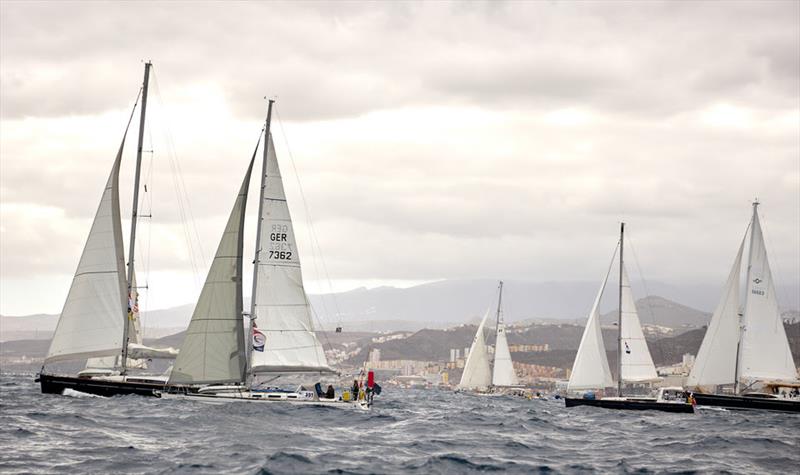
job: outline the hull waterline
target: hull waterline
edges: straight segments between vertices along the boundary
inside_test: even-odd
[[[565,398],[565,404],[567,408],[581,406],[588,406],[620,410],[653,410],[665,412],[680,413],[693,413],[694,409],[692,405],[688,403],[682,403],[660,402],[655,400],[635,399],[594,399],[572,398]]]
[[[95,378],[81,378],[56,375],[40,374],[37,379],[41,386],[42,394],[63,394],[66,389],[107,397],[133,394],[143,396],[155,397],[157,391],[163,391],[165,387],[164,382],[149,382],[143,379],[133,378],[123,381],[117,381]]]
[[[775,398],[769,398],[746,396],[723,395],[711,394],[693,393],[698,407],[716,407],[739,410],[764,410],[785,412],[800,413],[800,400],[795,400]]]

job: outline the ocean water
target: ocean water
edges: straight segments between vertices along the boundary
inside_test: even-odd
[[[0,375],[0,472],[9,473],[460,473],[484,471],[576,473],[581,472],[701,472],[798,473],[800,466],[800,415],[761,412],[705,411],[692,415],[607,410],[585,407],[566,410],[561,400],[533,401],[508,397],[482,397],[435,390],[401,390],[386,386],[371,412],[314,407],[236,403],[217,405],[133,396],[98,398],[74,393],[68,396],[42,395],[32,375]]]

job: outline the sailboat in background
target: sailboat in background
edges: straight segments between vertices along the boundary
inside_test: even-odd
[[[251,160],[190,323],[185,339],[162,397],[188,399],[214,403],[225,403],[231,401],[256,402],[281,402],[369,409],[371,401],[365,398],[324,397],[317,383],[314,390],[302,388],[288,390],[267,386],[279,377],[287,375],[317,376],[336,373],[330,367],[313,325],[310,305],[305,292],[295,236],[270,129],[272,108],[274,101],[270,100],[266,121],[253,275],[253,296],[249,316],[249,330],[245,339],[242,292],[244,216],[250,177],[256,152]]]
[[[728,277],[720,300],[713,314],[686,385],[694,391],[697,406],[716,406],[734,408],[761,409],[800,412],[800,383],[778,306],[776,291],[767,256],[764,238],[758,214],[758,201],[753,202],[753,213],[748,229],[750,238],[743,312],[739,313],[740,305],[741,269],[747,233],[741,243]],[[733,394],[705,394],[718,392],[721,386],[732,387]],[[780,388],[784,388],[784,394],[795,393],[795,397],[779,397]]]
[[[565,397],[566,407],[585,405],[615,409],[647,410],[651,409],[672,412],[693,412],[693,406],[687,402],[687,396],[681,388],[661,388],[657,398],[632,397],[623,397],[623,390],[625,383],[639,384],[656,381],[659,379],[641,327],[623,257],[624,231],[625,224],[621,223],[619,243],[619,299],[617,328],[618,336],[617,397],[596,398],[594,392],[585,392],[583,397]],[[588,318],[570,377],[568,385],[568,392],[592,389],[604,390],[614,385],[603,342],[598,307],[606,286],[613,264],[613,257],[612,263],[603,281]]]
[[[502,280],[499,284],[499,293],[496,317],[496,337],[493,366],[490,370],[488,347],[485,340],[485,327],[489,314],[488,310],[480,323],[469,352],[461,379],[457,387],[460,390],[469,390],[481,393],[494,393],[501,394],[503,388],[519,388],[519,383],[513,365],[507,340],[505,326],[502,317],[502,298],[503,284]]]
[[[178,352],[171,348],[159,349],[143,346],[140,328],[134,260],[138,211],[138,196],[149,77],[151,62],[146,62],[141,93],[141,109],[133,197],[133,207],[127,270],[125,262],[119,199],[119,174],[125,141],[135,109],[131,113],[124,135],[107,181],[89,234],[42,368],[36,379],[43,393],[61,394],[66,389],[106,396],[121,394],[153,395],[155,390],[162,387],[167,376],[142,374],[140,370],[147,369],[146,361],[155,358],[174,359]],[[58,374],[53,368],[68,363],[85,362],[85,368],[73,376]]]

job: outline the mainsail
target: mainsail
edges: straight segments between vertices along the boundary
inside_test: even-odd
[[[768,261],[764,239],[758,215],[756,202],[754,206],[749,257],[740,354],[739,377],[745,379],[793,381],[797,379],[797,371],[794,363],[781,316],[778,308],[776,292]]]
[[[202,384],[243,382],[245,377],[246,356],[244,346],[244,335],[242,285],[243,228],[249,183],[255,155],[255,151],[239,191],[193,314],[185,338],[169,379],[169,384]]]
[[[614,384],[605,349],[600,321],[599,306],[610,272],[610,268],[601,285],[589,315],[587,321],[573,366],[568,385],[568,390],[595,389],[610,387]]]
[[[739,318],[740,280],[742,259],[745,240],[743,239],[726,282],[722,296],[713,313],[695,361],[686,383],[688,387],[709,386],[734,383],[738,340],[739,336],[740,326]]]
[[[621,381],[626,382],[640,382],[657,380],[658,376],[644,336],[636,308],[627,272],[623,264],[622,271],[622,280],[621,323],[620,334],[622,350],[621,359]]]
[[[518,384],[518,380],[514,369],[507,341],[505,326],[503,322],[499,320],[496,335],[495,354],[492,381],[492,386],[514,386]]]
[[[279,167],[271,135],[267,144],[268,150],[260,220],[260,247],[257,251],[256,265],[257,281],[254,298],[254,325],[257,329],[257,336],[266,341],[254,346],[251,353],[251,372],[256,373],[331,372],[321,344],[314,332],[310,308],[304,288],[298,251]]]
[[[463,389],[484,389],[489,387],[492,382],[487,346],[485,340],[484,331],[485,325],[489,315],[489,309],[480,323],[469,352],[458,388]]]
[[[108,179],[89,234],[44,363],[98,357],[119,355],[121,349],[127,309],[125,267],[119,201],[119,173],[125,135],[121,144]]]

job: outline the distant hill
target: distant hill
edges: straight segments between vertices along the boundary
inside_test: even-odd
[[[636,301],[636,306],[640,321],[643,325],[647,324],[663,326],[672,328],[692,327],[696,328],[709,324],[711,313],[704,312],[658,296],[649,296]],[[618,311],[614,310],[601,316],[601,323],[608,325],[613,324],[618,321]]]

